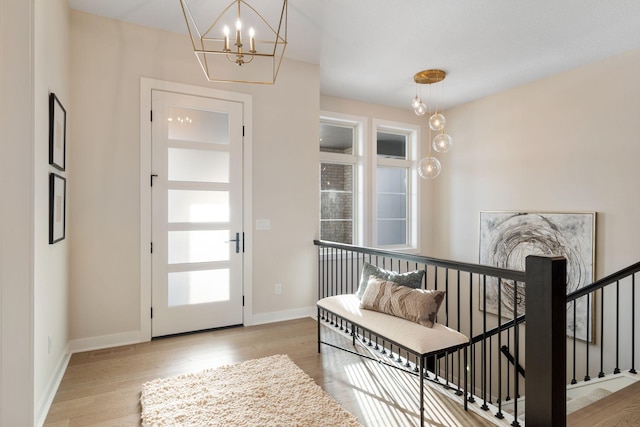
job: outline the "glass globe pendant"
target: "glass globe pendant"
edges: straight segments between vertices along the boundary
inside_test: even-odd
[[[419,116],[422,116],[426,114],[427,112],[427,106],[422,102],[421,102],[418,107],[414,109],[415,114]]]
[[[439,113],[435,113],[430,117],[429,121],[429,125],[431,129],[435,131],[439,131],[443,129],[445,127],[446,121],[445,116]]]
[[[442,133],[437,135],[433,140],[432,145],[435,151],[444,153],[449,151],[453,144],[453,140],[450,135],[444,133],[444,130]]]
[[[412,99],[411,106],[414,110],[418,108],[423,103],[419,96],[417,94],[413,100]]]
[[[440,174],[441,170],[441,165],[438,159],[434,157],[424,157],[419,163],[418,168],[418,172],[421,177],[425,179],[434,179]]]

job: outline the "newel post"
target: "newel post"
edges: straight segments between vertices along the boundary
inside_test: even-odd
[[[534,427],[544,426],[565,427],[566,423],[566,258],[560,257],[527,256],[526,261],[526,328],[525,349],[526,371],[527,375],[525,389],[526,400],[525,409],[525,421],[527,426]]]

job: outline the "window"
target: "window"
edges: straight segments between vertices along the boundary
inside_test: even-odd
[[[357,158],[354,154],[356,150],[356,137],[358,133],[358,124],[350,122],[320,121],[320,147],[321,157],[320,174],[321,186],[320,190],[321,198],[321,218],[320,239],[353,245],[356,241],[354,234],[355,202],[354,192]]]
[[[392,130],[377,125],[376,140],[376,190],[375,195],[376,213],[375,228],[376,232],[375,246],[398,246],[402,247],[413,246],[410,235],[411,227],[410,221],[411,201],[409,197],[411,185],[411,163],[408,155],[411,142],[411,133],[401,129]]]
[[[327,113],[320,118],[320,239],[342,243],[407,250],[418,249],[417,174],[415,167],[418,157],[418,126],[374,120],[371,133],[375,137],[368,140],[366,131],[367,121],[363,118]]]

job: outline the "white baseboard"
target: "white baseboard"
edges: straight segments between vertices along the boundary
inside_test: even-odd
[[[140,331],[133,331],[123,333],[100,336],[73,340],[70,342],[69,347],[71,354],[88,351],[98,350],[120,346],[141,343],[149,340],[143,337],[143,333]]]
[[[268,313],[253,314],[250,319],[245,319],[245,326],[250,326],[277,322],[297,319],[307,317],[312,317],[316,315],[316,306],[302,308]]]
[[[141,339],[142,335],[140,331],[133,332],[73,340],[68,343],[66,347],[55,371],[47,385],[45,392],[41,400],[37,404],[35,411],[35,425],[41,427],[45,421],[56,393],[68,366],[71,356],[75,353],[108,348],[137,343],[147,340]]]
[[[43,426],[54,398],[60,384],[68,366],[72,353],[70,352],[69,345],[67,345],[59,362],[57,367],[46,388],[46,390],[41,400],[37,404],[35,416],[36,423],[35,425],[39,427]]]
[[[115,347],[140,343],[149,341],[141,331],[132,331],[123,333],[71,340],[66,347],[58,366],[47,387],[45,394],[37,406],[36,419],[36,426],[41,427],[45,421],[52,403],[69,363],[71,356],[75,353],[98,350]],[[315,318],[317,312],[315,306],[304,308],[252,315],[250,319],[246,319],[245,326],[265,324],[308,317]]]

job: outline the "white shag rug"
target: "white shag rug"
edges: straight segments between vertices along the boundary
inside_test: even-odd
[[[143,384],[141,398],[143,427],[160,426],[281,426],[331,426],[360,427],[357,419],[341,407],[286,355],[272,356],[201,372],[154,380]]]

